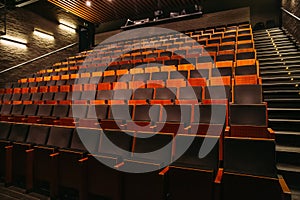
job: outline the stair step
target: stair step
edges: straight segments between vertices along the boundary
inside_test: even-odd
[[[269,123],[269,127],[273,129],[273,130],[282,131],[296,131],[296,132],[300,130],[300,123],[299,125],[300,120],[281,119],[270,119],[270,117],[268,121]]]
[[[276,144],[279,145],[294,147],[300,147],[300,132],[286,131],[275,131],[275,134]]]
[[[281,174],[291,190],[299,190],[300,188],[299,179],[300,181],[300,174],[299,169],[300,171],[300,166],[287,164],[283,163],[278,163],[277,165],[278,173]]]
[[[281,108],[279,107],[286,108],[300,108],[300,99],[288,99],[284,98],[280,99],[276,98],[272,99],[273,98],[268,99],[270,98],[264,98],[264,101],[268,103],[268,107],[271,108]]]

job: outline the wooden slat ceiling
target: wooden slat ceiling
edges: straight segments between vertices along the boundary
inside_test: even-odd
[[[158,2],[156,1],[160,1],[160,8],[185,8],[186,5],[193,5],[199,0],[90,0],[92,5],[89,8],[86,4],[86,0],[47,0],[50,2],[66,10],[71,13],[80,17],[90,22],[95,23],[100,23],[107,22],[119,19],[135,18],[133,17],[138,16],[145,16],[145,13],[150,14],[156,10]]]

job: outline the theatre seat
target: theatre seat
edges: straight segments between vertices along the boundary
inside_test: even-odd
[[[61,149],[58,150],[59,155],[57,158],[58,168],[56,176],[58,177],[58,184],[57,182],[58,190],[58,197],[62,197],[67,195],[72,196],[72,195],[77,196],[79,200],[83,200],[88,199],[87,193],[88,189],[87,180],[87,166],[85,162],[88,152],[95,152],[97,151],[100,139],[100,134],[103,132],[99,129],[81,128],[74,129],[72,137],[70,147]]]
[[[195,199],[212,200],[216,196],[216,192],[214,186],[214,182],[218,171],[219,163],[219,137],[207,136],[180,135],[182,134],[176,136],[175,141],[175,149],[174,158],[175,162],[169,167],[166,173],[168,178],[168,193],[170,198],[174,200],[189,199]],[[204,154],[205,149],[202,149],[202,145],[205,143],[209,144],[211,148],[207,155]],[[203,153],[205,157],[199,157],[200,153]],[[186,150],[183,148],[187,146],[189,148]]]
[[[33,181],[32,177],[33,173],[33,165],[34,153],[32,149],[34,145],[45,145],[48,138],[49,131],[51,126],[37,125],[28,125],[29,129],[28,134],[26,141],[20,142],[13,142],[12,155],[12,159],[9,161],[12,162],[12,169],[11,173],[12,179],[12,183],[22,187],[29,191],[33,188]]]
[[[137,132],[135,135],[135,141],[133,147],[134,151],[131,158],[124,159],[124,164],[118,168],[123,171],[132,171],[136,173],[128,173],[123,174],[123,183],[122,185],[124,193],[123,196],[124,200],[130,200],[151,199],[162,200],[166,198],[166,184],[164,175],[160,174],[161,168],[166,166],[171,162],[173,134],[161,133],[157,133]],[[132,192],[132,188],[136,188],[134,192]],[[143,173],[137,173],[138,172],[145,172]],[[162,147],[164,149],[162,152]]]
[[[277,176],[276,168],[275,147],[275,141],[272,139],[257,139],[226,137],[224,141],[224,171],[221,183],[222,183],[222,196],[224,200],[235,200],[243,198],[247,200],[254,199],[264,200],[265,199],[271,199],[278,200],[291,199],[291,194],[282,178]]]
[[[9,137],[11,126],[13,124],[5,122],[0,122],[0,179],[3,183],[5,176],[6,168],[5,161],[6,157],[5,153],[6,153],[5,147],[9,145],[8,137]]]
[[[34,170],[33,177],[34,188],[41,191],[45,190],[49,192],[50,197],[55,198],[57,195],[57,185],[58,181],[57,172],[58,168],[57,157],[59,155],[57,152],[58,148],[69,148],[72,136],[74,129],[70,128],[63,127],[55,126],[50,128],[49,136],[46,145],[38,145],[34,146],[34,157],[33,166]]]
[[[104,132],[100,134],[100,141],[98,150],[88,155],[87,166],[87,172],[88,190],[89,198],[108,198],[114,200],[118,200],[123,199],[122,178],[122,173],[116,170],[114,166],[120,165],[124,159],[130,157],[132,149],[132,145],[134,134],[134,132],[128,131],[124,132],[117,130],[104,130]]]

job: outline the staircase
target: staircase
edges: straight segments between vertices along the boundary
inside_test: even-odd
[[[275,132],[276,136],[277,167],[279,174],[283,175],[291,190],[297,194],[300,189],[300,52],[296,44],[284,29],[275,28],[266,30],[254,32],[255,47],[257,51],[257,56],[260,66],[260,72],[263,82],[263,89],[264,101],[268,103],[269,125]]]

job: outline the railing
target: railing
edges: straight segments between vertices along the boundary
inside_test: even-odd
[[[299,17],[285,9],[286,8],[281,7],[282,12],[283,11],[297,20],[300,21],[300,17]]]
[[[33,62],[48,56],[56,53],[69,48],[78,44],[79,43],[73,43],[71,44],[61,48],[45,54],[41,56],[35,58],[22,63],[6,69],[2,71],[0,71],[0,74],[4,73],[13,69],[21,67],[25,65]]]

